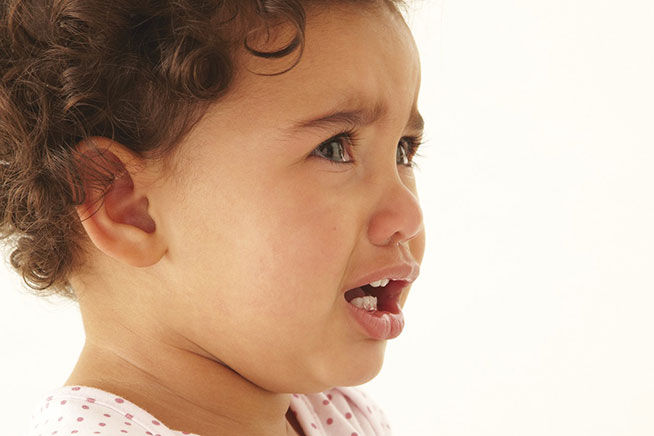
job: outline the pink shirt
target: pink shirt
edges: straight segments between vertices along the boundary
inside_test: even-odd
[[[82,436],[105,435],[118,436],[122,435],[141,436],[200,436],[192,433],[171,429],[145,410],[127,400],[100,389],[84,386],[63,386],[48,393],[48,397],[34,407],[28,436]],[[336,387],[321,393],[292,395],[290,408],[296,414],[298,422],[307,436],[325,436],[329,435],[348,436],[387,436],[392,434],[387,418],[375,402],[360,389],[355,387]]]

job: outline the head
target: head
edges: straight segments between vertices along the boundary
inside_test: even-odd
[[[386,342],[368,338],[355,328],[345,309],[344,293],[353,280],[389,264],[423,261],[425,234],[411,160],[421,131],[417,107],[420,73],[417,49],[396,4],[388,1],[227,1],[208,9],[206,2],[184,1],[153,7],[88,1],[63,1],[39,10],[22,1],[2,11],[0,109],[0,169],[4,186],[0,198],[3,235],[13,243],[10,260],[39,296],[56,293],[79,302],[88,336],[111,341],[111,330],[118,325],[171,338],[210,359],[220,361],[257,385],[276,392],[316,392],[330,387],[361,384],[373,378],[381,368]],[[399,299],[402,307],[410,288]]]

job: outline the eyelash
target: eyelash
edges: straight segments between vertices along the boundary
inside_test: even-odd
[[[406,139],[406,157],[408,158],[409,164],[403,164],[403,166],[416,169],[417,165],[414,159],[417,156],[423,156],[416,152],[422,143],[422,137],[418,136],[405,136],[401,138],[401,141]],[[324,145],[333,142],[344,137],[353,149],[359,145],[359,138],[357,134],[354,130],[344,130],[319,144],[314,150],[314,152]],[[353,164],[357,162],[353,160],[346,162],[335,161],[326,157],[318,156],[326,160],[330,163],[334,165]]]

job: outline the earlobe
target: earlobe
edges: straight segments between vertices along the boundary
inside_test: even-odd
[[[166,246],[161,234],[156,231],[156,224],[148,212],[149,202],[145,192],[139,190],[123,161],[130,158],[129,153],[125,153],[119,145],[102,150],[100,162],[88,161],[89,157],[95,155],[100,156],[95,148],[93,153],[84,153],[88,158],[83,165],[97,165],[114,180],[105,190],[106,194],[90,187],[98,184],[85,178],[96,172],[82,170],[86,195],[84,203],[76,207],[81,223],[93,244],[102,252],[113,258],[136,267],[143,267],[155,264],[166,253]]]

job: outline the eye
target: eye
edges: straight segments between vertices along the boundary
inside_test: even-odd
[[[345,156],[352,157],[348,154],[347,143],[352,149],[358,146],[359,140],[354,131],[344,131],[319,144],[312,152],[311,155],[316,155],[319,157],[323,157],[331,163],[336,165],[343,164],[354,164],[355,160],[343,160]],[[421,138],[413,136],[405,136],[399,140],[396,155],[396,159],[397,163],[406,167],[414,168],[416,165],[413,159],[419,146],[421,145]]]
[[[343,132],[321,143],[312,151],[312,155],[318,154],[318,156],[324,157],[332,163],[337,164],[351,164],[355,162],[352,159],[344,161],[342,160],[347,152],[344,142],[348,142],[352,146],[354,146],[353,132]]]
[[[397,148],[397,156],[398,164],[413,168],[417,166],[413,159],[416,154],[417,150],[421,144],[421,139],[418,137],[406,136],[401,138],[398,144],[400,147]]]

